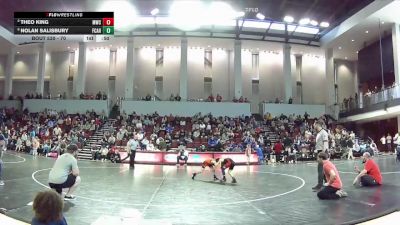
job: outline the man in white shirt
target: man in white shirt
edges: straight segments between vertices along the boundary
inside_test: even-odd
[[[139,121],[141,120],[137,121],[136,126],[137,129],[142,129],[143,125],[141,121]]]
[[[136,151],[139,145],[139,143],[136,139],[132,137],[128,142],[127,144],[127,148],[128,154],[130,158],[130,167],[133,168],[134,168],[134,164],[136,153]]]
[[[138,141],[142,141],[144,137],[144,135],[141,131],[139,132],[138,132],[136,136]]]
[[[323,126],[323,121],[319,121],[315,123],[315,128],[318,133],[317,132],[316,140],[315,151],[317,154],[321,152],[327,152],[329,147],[328,137],[328,133],[322,128]],[[324,175],[323,172],[323,163],[319,161],[318,162],[318,183],[315,187],[311,188],[315,191],[319,191],[322,188],[323,184]]]
[[[183,118],[180,122],[180,126],[185,126],[186,124],[186,122]]]
[[[141,142],[141,150],[147,150],[147,146],[149,143],[149,139],[148,141],[147,137],[144,137]]]
[[[62,132],[61,128],[57,125],[53,130],[53,132],[54,136],[58,136],[62,134]]]
[[[116,137],[115,139],[114,135],[110,134],[112,135],[108,138],[108,142],[110,145],[114,145],[116,141]]]
[[[79,175],[79,170],[75,156],[78,149],[76,145],[72,144],[67,147],[67,152],[59,157],[56,161],[53,167],[50,172],[49,177],[49,186],[61,195],[62,199],[71,200],[76,198],[72,195],[80,183],[81,179]]]
[[[203,122],[201,123],[200,123],[199,127],[202,131],[203,130],[207,127],[206,126]]]
[[[4,180],[3,182],[2,177],[3,163],[2,159],[3,155],[3,151],[7,150],[6,149],[5,138],[3,134],[1,132],[0,134],[0,186],[3,186],[4,184]]]
[[[149,151],[156,151],[156,149],[153,143],[151,142],[146,146],[146,150]]]
[[[351,130],[350,135],[351,140],[355,140],[355,133],[352,131]]]
[[[392,150],[392,137],[389,132],[386,137],[386,141],[387,149],[390,153]]]
[[[393,139],[393,143],[395,144],[394,149],[395,155],[397,152],[397,148],[400,147],[400,137],[399,132],[397,132]]]
[[[386,139],[385,135],[383,135],[380,140],[381,143],[383,148],[386,148]],[[382,149],[383,151],[386,149]]]

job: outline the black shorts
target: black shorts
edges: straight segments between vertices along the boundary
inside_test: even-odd
[[[57,193],[61,194],[63,188],[69,188],[73,186],[75,184],[76,180],[76,176],[69,174],[66,181],[64,183],[60,184],[49,183],[50,188],[55,189]]]
[[[230,166],[229,169],[229,170],[233,170],[235,166],[235,162],[232,161]]]
[[[223,165],[222,166],[226,168],[229,168],[229,170],[233,170],[235,166],[235,163],[232,159],[228,158],[223,161]],[[230,162],[230,163],[229,167],[225,167],[225,165],[228,163],[226,162]]]

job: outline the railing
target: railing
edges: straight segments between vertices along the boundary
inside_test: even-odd
[[[384,102],[390,101],[396,99],[400,99],[400,86],[398,85],[393,87],[385,89],[381,91],[374,93],[369,92],[363,95],[361,93],[358,99],[351,99],[347,101],[340,104],[340,113],[355,111],[353,110],[368,108],[369,106]]]
[[[335,104],[333,105],[326,106],[326,114],[330,115],[331,116],[336,120],[338,120],[339,114],[339,105]]]

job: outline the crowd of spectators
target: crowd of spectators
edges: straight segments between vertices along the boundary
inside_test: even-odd
[[[39,113],[30,113],[28,110],[20,111],[13,109],[2,109],[0,112],[0,132],[6,139],[7,149],[14,150],[18,152],[25,152],[35,155],[36,151],[40,155],[48,156],[50,152],[58,156],[64,152],[68,144],[76,144],[80,147],[84,145],[86,141],[104,122],[106,118],[105,115],[98,115],[94,112],[88,112],[85,114],[68,114],[65,112],[58,112],[50,109]]]
[[[60,93],[60,92],[53,96],[49,93],[46,94],[48,95],[42,95],[41,93],[27,92],[25,96],[16,96],[10,95],[8,98],[8,100],[20,100],[22,101],[24,99],[56,99],[58,100],[63,99],[67,99],[67,95],[66,92]],[[100,91],[95,95],[91,94],[87,94],[81,93],[78,97],[80,98],[78,99],[95,100],[107,100],[108,98],[107,94],[104,92],[100,92]],[[0,97],[0,101],[1,100],[4,98]]]
[[[82,93],[79,95],[79,99],[94,100],[107,100],[107,98],[108,98],[106,93],[104,92],[99,91],[96,95],[90,94],[86,94]]]
[[[227,117],[215,117],[210,114],[206,115],[198,114],[192,117],[160,116],[156,112],[150,115],[127,114],[123,112],[112,124],[111,128],[104,133],[100,142],[91,147],[94,159],[112,159],[119,151],[124,150],[131,139],[138,142],[138,150],[149,151],[175,151],[181,147],[193,151],[254,152],[269,159],[274,155],[277,161],[294,162],[298,159],[314,159],[314,155],[316,131],[314,125],[316,121],[322,121],[329,134],[329,148],[332,156],[342,157],[349,156],[349,153],[361,154],[366,151],[376,152],[377,148],[375,143],[371,140],[361,143],[356,140],[354,132],[348,131],[338,124],[329,116],[323,116],[319,118],[310,118],[309,114],[273,117],[269,112],[262,119],[251,116]],[[51,110],[39,113],[30,113],[26,110],[21,112],[13,109],[3,109],[0,114],[1,133],[8,139],[8,149],[12,149],[33,154],[35,149],[39,154],[46,155],[51,152],[61,154],[69,143],[74,143],[81,147],[85,145],[86,141],[106,120],[106,116],[91,112],[69,115],[64,112],[58,112]]]
[[[270,101],[266,100],[262,102],[264,103],[268,103],[272,104],[270,103],[278,104],[282,104],[286,103],[281,99],[277,98],[274,99],[276,100],[268,100]],[[291,97],[290,97],[287,102],[287,104],[293,104],[294,99]]]
[[[350,111],[354,109],[364,107],[369,105],[394,99],[399,98],[400,98],[400,85],[396,83],[394,83],[386,87],[378,88],[378,86],[374,86],[374,88],[369,88],[364,93],[360,92],[360,97],[358,93],[353,94],[355,95],[353,96],[349,96],[348,98],[344,98],[342,103],[340,105],[341,111]],[[361,102],[362,100],[362,104],[361,106]]]
[[[215,117],[209,114],[205,115],[198,114],[192,117],[161,116],[156,113],[149,115],[139,115],[135,113],[129,115],[123,112],[113,124],[113,128],[104,134],[100,145],[105,146],[103,150],[94,148],[94,158],[98,158],[101,153],[105,158],[119,150],[123,150],[131,139],[138,142],[138,151],[175,151],[181,147],[194,151],[202,152],[207,151],[244,152],[248,149],[269,159],[271,155],[276,156],[276,161],[294,162],[298,159],[315,159],[315,140],[316,132],[314,128],[314,123],[319,120],[325,124],[324,128],[329,132],[330,148],[332,156],[344,157],[350,149],[357,152],[354,132],[349,132],[341,126],[337,126],[332,118],[325,116],[318,118],[312,118],[306,113],[301,116],[294,115],[274,117],[267,113],[264,118],[258,120],[252,116],[242,116],[234,118],[228,117]],[[351,146],[347,139],[351,138]]]
[[[221,102],[223,101],[223,97],[219,94],[218,93],[215,97],[213,94],[210,94],[207,98],[203,99],[188,99],[188,101],[195,102]],[[139,100],[144,101],[157,101],[161,99],[157,98],[155,97],[157,96],[153,96],[149,94],[148,94],[144,97],[139,98]],[[239,103],[246,103],[250,102],[248,99],[242,96],[241,96],[238,98],[233,97],[232,102]],[[167,101],[181,101],[182,99],[180,95],[179,94],[173,95],[175,94],[171,94]]]

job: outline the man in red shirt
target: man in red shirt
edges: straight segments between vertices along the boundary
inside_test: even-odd
[[[322,200],[325,200],[338,199],[342,197],[346,197],[347,193],[342,190],[342,182],[339,175],[338,171],[333,163],[328,160],[328,156],[325,152],[320,152],[317,157],[318,162],[323,164],[323,170],[325,177],[327,181],[323,186],[324,186],[317,194],[318,198]]]
[[[282,150],[283,150],[283,146],[280,139],[279,141],[278,139],[278,142],[276,142],[273,148],[275,154],[276,160],[276,162],[280,162]]]
[[[356,165],[355,167],[355,171],[359,173],[353,182],[353,185],[359,184],[362,186],[374,186],[381,185],[382,183],[382,176],[380,170],[378,166],[374,160],[373,161],[369,152],[365,152],[363,155],[363,163],[365,163],[364,169],[361,172]]]
[[[226,182],[225,171],[228,167],[228,173],[230,176],[232,180],[232,183],[237,183],[236,179],[233,175],[233,170],[235,166],[235,162],[230,158],[221,159],[217,158],[216,160],[217,164],[216,165],[221,167],[221,170],[223,177],[222,181],[225,182]]]

